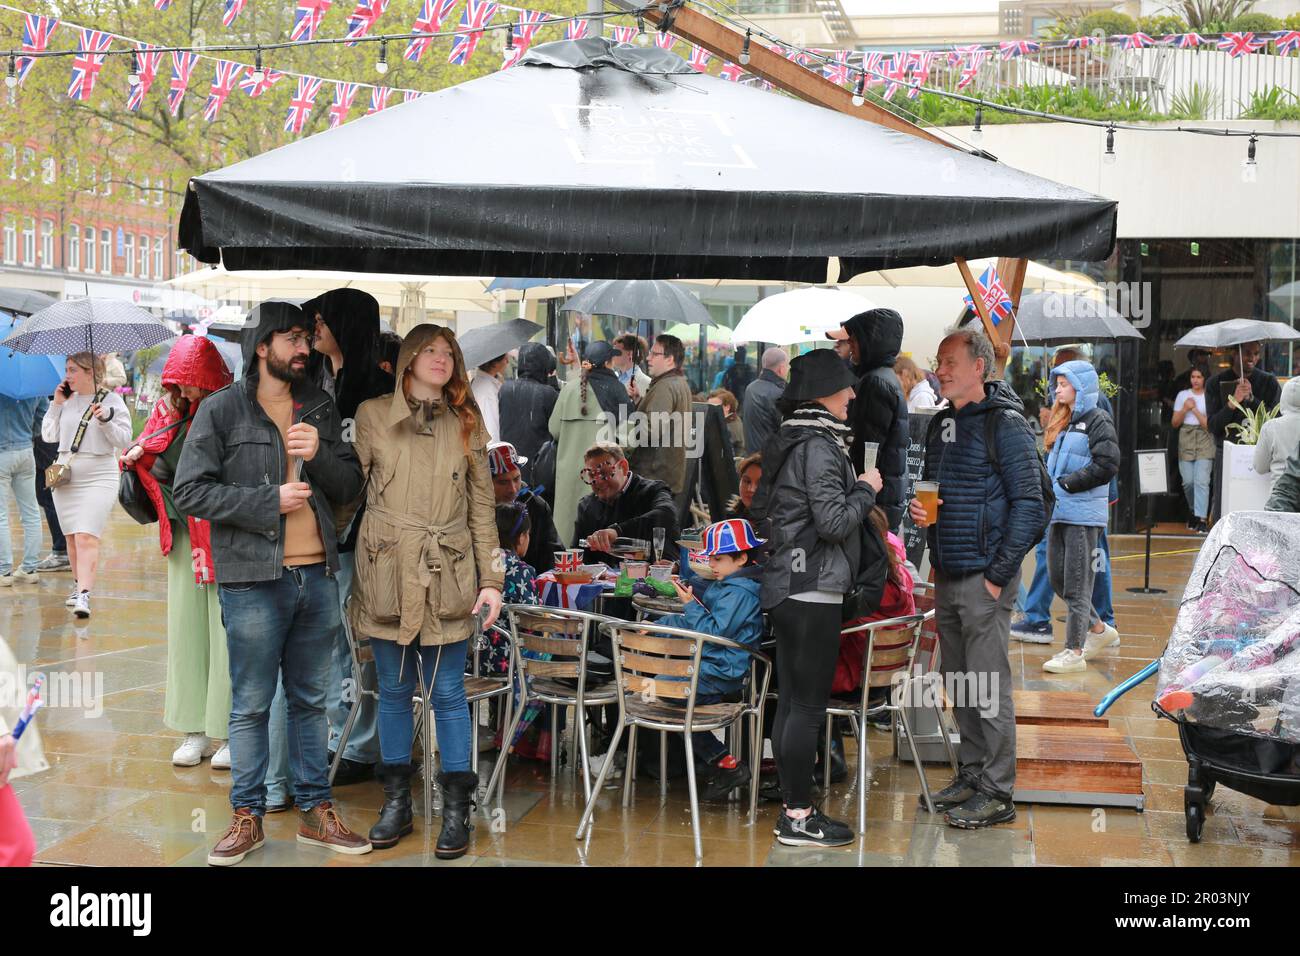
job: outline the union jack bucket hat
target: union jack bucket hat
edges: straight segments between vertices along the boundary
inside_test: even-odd
[[[502,476],[518,469],[522,465],[528,463],[528,458],[519,455],[514,445],[508,442],[493,442],[488,444],[487,449],[490,473],[493,478]]]
[[[699,553],[703,555],[711,555],[734,554],[754,549],[766,544],[765,540],[757,538],[748,520],[744,519],[729,519],[712,524],[706,528],[703,537],[703,546]]]

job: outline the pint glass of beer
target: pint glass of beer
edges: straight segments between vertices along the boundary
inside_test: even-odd
[[[915,493],[918,500],[926,510],[925,526],[929,526],[937,522],[938,516],[938,501],[939,483],[934,481],[918,481],[915,486]]]

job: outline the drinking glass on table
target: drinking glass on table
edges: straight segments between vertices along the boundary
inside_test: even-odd
[[[915,493],[917,499],[925,509],[926,517],[925,526],[933,525],[938,519],[938,503],[939,483],[934,481],[918,481],[915,486]]]
[[[653,548],[653,561],[659,561],[663,559],[664,550],[666,541],[666,529],[662,527],[655,527],[652,532]]]

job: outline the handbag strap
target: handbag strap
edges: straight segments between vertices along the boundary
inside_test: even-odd
[[[70,449],[70,455],[74,455],[78,452],[85,435],[92,413],[93,405],[101,403],[107,395],[107,390],[102,388],[97,390],[90,404],[82,415]]]
[[[191,421],[194,416],[189,416],[183,419],[180,419],[148,435],[142,437],[133,442],[133,446],[138,445],[142,445],[143,443]]]

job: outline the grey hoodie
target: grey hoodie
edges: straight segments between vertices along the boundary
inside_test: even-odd
[[[1261,474],[1271,474],[1273,481],[1285,471],[1288,459],[1300,449],[1300,379],[1292,378],[1286,382],[1282,389],[1279,416],[1264,424],[1254,454],[1254,470]]]

